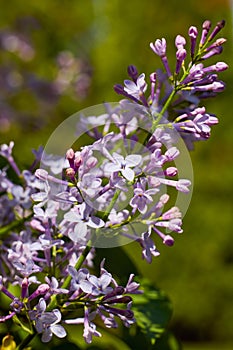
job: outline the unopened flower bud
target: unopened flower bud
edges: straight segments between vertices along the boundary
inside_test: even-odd
[[[75,169],[78,169],[80,166],[82,162],[82,158],[80,152],[76,152],[75,155],[74,165]]]
[[[65,172],[66,172],[66,176],[71,179],[73,179],[75,175],[75,170],[72,168],[67,168]]]
[[[137,80],[138,76],[138,72],[136,66],[132,65],[129,65],[127,70],[128,72],[129,77],[133,79],[135,81]]]
[[[68,150],[67,149],[66,155],[66,159],[71,160],[73,160],[75,156],[74,150],[71,148]]]
[[[165,235],[164,240],[163,238],[163,243],[168,246],[173,246],[174,245],[174,241],[173,237],[169,235]]]
[[[213,30],[208,39],[208,41],[211,41],[218,33],[225,25],[225,20],[220,20],[222,21],[219,21]]]
[[[178,172],[177,168],[173,167],[168,167],[165,171],[165,175],[171,177],[172,177],[176,176]]]
[[[35,172],[35,176],[41,180],[46,181],[48,178],[48,172],[46,170],[42,169],[37,169]]]
[[[205,42],[208,34],[211,27],[211,22],[209,20],[205,20],[202,26],[203,31],[202,29],[202,31],[200,43],[200,47],[203,46],[203,45]]]
[[[184,37],[180,35],[177,35],[175,40],[175,44],[178,50],[179,49],[183,49],[186,43],[186,41]]]

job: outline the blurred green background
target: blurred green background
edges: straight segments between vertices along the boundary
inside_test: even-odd
[[[160,60],[149,50],[149,43],[157,38],[166,37],[171,57],[175,55],[174,38],[178,33],[187,37],[187,31],[190,25],[200,26],[205,19],[210,19],[214,23],[224,18],[227,24],[221,35],[228,39],[220,60],[226,61],[230,66],[229,70],[222,75],[227,84],[227,90],[214,99],[207,102],[208,110],[219,117],[221,123],[213,129],[211,139],[206,143],[198,144],[191,155],[194,169],[194,191],[192,201],[184,220],[184,234],[176,238],[175,246],[171,248],[160,246],[161,256],[155,259],[150,266],[140,260],[140,252],[134,244],[125,247],[140,271],[167,292],[174,306],[174,311],[171,328],[184,345],[186,350],[233,349],[233,245],[232,241],[233,211],[232,201],[233,197],[232,116],[232,24],[230,3],[225,0],[189,0],[185,1],[121,0],[45,0],[26,2],[13,0],[2,3],[0,18],[0,142],[15,140],[15,155],[24,165],[30,164],[33,158],[30,150],[44,144],[57,125],[72,114],[86,107],[108,101],[119,101],[112,88],[115,83],[121,83],[126,77],[126,69],[129,64],[135,64],[141,72],[150,73],[160,66]]]

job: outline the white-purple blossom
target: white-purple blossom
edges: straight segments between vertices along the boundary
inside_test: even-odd
[[[135,171],[132,169],[140,164],[142,157],[141,155],[134,154],[126,156],[125,158],[121,155],[115,152],[114,152],[112,156],[113,160],[110,164],[110,162],[106,164],[105,165],[106,168],[108,172],[112,173],[119,172],[129,181],[133,181],[133,180],[135,176]]]
[[[55,335],[59,338],[63,338],[66,336],[66,332],[64,328],[64,327],[59,324],[61,320],[61,314],[59,310],[58,309],[54,309],[54,310],[50,312],[46,312],[46,304],[45,299],[41,298],[38,303],[35,309],[29,312],[30,319],[35,322],[35,327],[38,333],[42,335],[41,340],[45,343],[49,342],[51,340],[53,335]]]

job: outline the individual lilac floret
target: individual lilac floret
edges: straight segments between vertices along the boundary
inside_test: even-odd
[[[74,319],[66,319],[64,322],[67,324],[83,324],[84,326],[83,336],[87,344],[89,344],[92,342],[92,338],[93,336],[100,337],[103,335],[98,331],[96,330],[96,326],[92,321],[93,318],[95,318],[95,313],[90,314],[88,308],[85,308],[85,316]]]
[[[123,156],[119,154],[114,152],[112,158],[113,158],[113,162],[105,164],[106,170],[111,173],[119,172],[129,181],[133,181],[135,176],[135,172],[131,168],[139,165],[142,159],[141,155],[129,155],[124,158]]]
[[[166,54],[166,42],[165,38],[160,39],[162,40],[158,39],[154,42],[156,43],[150,43],[150,47],[153,51],[156,54],[161,57],[162,62],[167,73],[168,77],[171,77],[172,75],[168,62]]]
[[[59,338],[63,338],[66,336],[66,332],[64,328],[60,325],[58,324],[61,320],[61,314],[59,310],[55,309],[51,312],[46,312],[46,303],[45,301],[42,297],[39,301],[39,302],[33,311],[29,311],[29,315],[31,320],[35,322],[35,327],[38,333],[43,335],[41,339],[43,343],[49,342],[52,338],[53,334],[57,336]]]
[[[153,262],[152,261],[152,256],[156,256],[155,257],[160,255],[159,251],[157,250],[154,242],[151,238],[150,236],[151,234],[151,229],[149,229],[149,231],[143,233],[141,237],[142,238],[137,239],[137,240],[143,249],[142,252],[142,258],[146,260],[149,263]]]
[[[164,38],[160,39],[162,40],[158,39],[154,42],[156,43],[150,43],[150,45],[151,49],[155,52],[154,53],[161,57],[166,55],[166,39]]]
[[[150,196],[158,192],[158,189],[154,189],[144,190],[142,186],[134,189],[134,195],[132,199],[130,200],[130,204],[134,209],[139,211],[141,214],[145,214],[147,210],[147,205],[153,202],[153,197]]]
[[[131,96],[132,96],[138,99],[139,100],[141,100],[147,88],[147,84],[145,80],[145,74],[143,73],[137,78],[136,82],[134,82],[130,80],[124,80],[125,87],[124,88],[125,92]]]
[[[20,176],[21,173],[17,165],[14,160],[13,155],[12,157],[13,146],[14,148],[14,143],[12,140],[9,144],[9,146],[6,144],[2,144],[0,147],[0,155],[5,158],[6,158],[9,163],[17,175]]]
[[[92,209],[84,202],[83,203],[79,205],[75,205],[71,210],[64,215],[64,220],[61,224],[61,226],[64,226],[64,230],[66,230],[66,221],[75,224],[70,230],[68,226],[68,235],[70,239],[74,242],[78,242],[80,239],[80,237],[85,237],[87,233],[88,227],[94,228],[95,229],[103,227],[106,223],[101,219],[99,217],[95,216],[91,213]]]

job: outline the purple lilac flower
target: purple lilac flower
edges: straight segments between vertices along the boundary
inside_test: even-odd
[[[137,80],[135,82],[130,80],[124,80],[124,85],[125,85],[124,89],[127,94],[134,97],[139,100],[141,100],[142,99],[147,88],[147,84],[145,80],[145,75],[143,72],[142,74],[138,76]]]
[[[90,344],[92,342],[92,338],[93,336],[100,337],[102,336],[100,332],[96,330],[96,325],[92,322],[91,321],[95,316],[95,314],[90,314],[87,308],[85,308],[85,317],[81,317],[74,319],[66,319],[64,322],[67,324],[83,324],[84,326],[83,336],[86,342],[86,343]]]
[[[0,155],[5,158],[6,158],[9,163],[17,175],[20,176],[21,173],[17,165],[14,160],[13,155],[12,157],[13,146],[14,148],[14,143],[12,140],[9,144],[9,146],[6,144],[2,144],[0,147]]]
[[[134,189],[134,197],[130,200],[130,204],[133,208],[138,210],[141,214],[145,214],[147,210],[147,204],[151,203],[153,202],[153,198],[150,196],[158,192],[158,189],[152,189],[146,190],[141,186]]]
[[[105,164],[106,169],[110,172],[112,173],[119,172],[129,181],[133,181],[133,180],[135,176],[135,172],[130,168],[138,166],[140,163],[142,158],[141,155],[129,155],[124,158],[123,156],[119,154],[114,152],[112,156],[114,162]]]
[[[95,197],[98,192],[100,191],[101,187],[102,180],[94,175],[92,174],[83,174],[85,175],[81,178],[83,179],[77,183],[77,187],[82,191],[82,193],[91,198]]]
[[[63,338],[66,336],[66,332],[64,328],[59,324],[58,324],[61,320],[61,314],[59,310],[55,309],[51,312],[46,312],[46,304],[45,299],[41,298],[35,308],[35,310],[29,312],[30,319],[35,322],[35,327],[38,333],[43,335],[41,339],[43,343],[49,342],[52,338],[53,334],[57,336],[59,338]]]
[[[75,205],[71,210],[64,215],[64,221],[60,224],[64,226],[66,221],[75,224],[75,230],[71,229],[70,231],[68,228],[68,235],[71,240],[75,242],[79,242],[79,237],[86,236],[88,228],[89,227],[96,229],[99,228],[103,227],[105,224],[103,220],[98,217],[91,214],[91,208],[88,206],[83,201],[83,203],[79,205]]]
[[[149,263],[153,262],[152,261],[152,256],[156,256],[160,255],[159,251],[157,250],[154,242],[150,236],[151,236],[151,230],[148,231],[143,233],[141,237],[142,238],[137,239],[138,242],[141,246],[143,248],[142,253],[142,258],[146,260]]]

